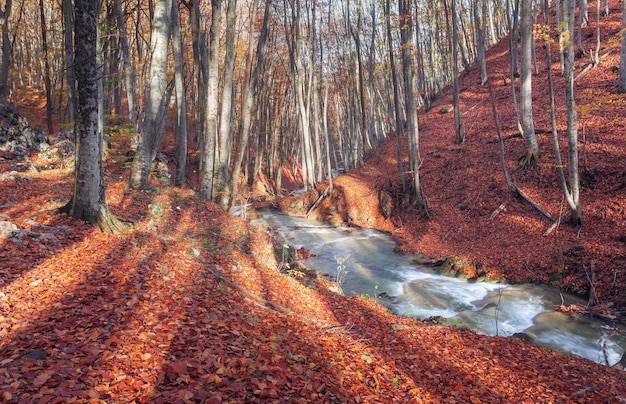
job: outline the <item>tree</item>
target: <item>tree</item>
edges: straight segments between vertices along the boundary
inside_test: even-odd
[[[218,116],[218,101],[219,93],[218,89],[219,79],[219,59],[220,51],[219,47],[221,30],[222,11],[221,0],[211,0],[211,22],[209,32],[209,49],[206,104],[205,106],[203,138],[201,153],[200,172],[200,197],[209,200],[213,200],[213,186],[215,166],[216,142],[216,136]]]
[[[176,147],[175,154],[176,164],[175,185],[179,187],[183,186],[185,179],[185,174],[187,154],[187,119],[186,94],[184,80],[182,54],[182,42],[180,28],[179,7],[177,2],[172,2],[172,42],[174,54],[175,83],[177,110],[176,133]]]
[[[265,45],[268,34],[268,29],[272,0],[266,0],[265,8],[261,30],[256,49],[256,63],[251,74],[249,83],[244,97],[244,108],[242,112],[242,134],[238,145],[233,163],[229,186],[230,190],[230,194],[228,200],[228,210],[231,211],[234,207],[239,188],[239,178],[245,151],[248,146],[248,142],[250,135],[253,104],[256,97],[258,81],[262,67],[265,54]]]
[[[539,157],[539,148],[534,127],[532,105],[532,74],[531,70],[532,58],[532,47],[533,43],[532,36],[532,0],[521,0],[521,60],[520,69],[521,73],[520,80],[520,101],[521,123],[526,152],[521,161],[522,166],[532,167],[536,164]]]
[[[453,96],[454,100],[453,104],[454,110],[455,140],[455,144],[462,144],[465,139],[465,134],[461,119],[459,94],[458,73],[458,62],[457,51],[459,47],[458,42],[458,34],[456,14],[456,0],[450,0],[451,4],[450,13],[452,17],[449,17],[446,3],[444,0],[444,5],[446,16],[446,23],[449,36],[450,56],[452,63]],[[450,18],[452,19],[452,32],[450,38]]]
[[[545,35],[544,39],[547,43],[546,49],[548,70],[548,79],[551,110],[551,123],[557,168],[561,184],[563,194],[569,206],[575,221],[580,223],[582,219],[580,201],[578,195],[579,181],[577,171],[570,171],[569,182],[572,186],[568,187],[568,182],[565,177],[561,155],[557,129],[554,90],[553,81],[552,60],[549,35]],[[568,73],[566,71],[566,102],[571,98],[573,101],[573,71]],[[575,105],[568,105],[568,135],[574,135],[570,128],[570,116],[573,111],[575,120]],[[573,159],[577,163],[577,145],[573,148],[568,148],[570,165]],[[544,15],[546,20],[546,26],[549,26],[548,0],[543,0]],[[568,62],[567,67],[572,67],[573,63]],[[572,45],[568,53],[574,52]]]
[[[403,191],[406,191],[406,181],[403,167],[402,156],[402,145],[401,141],[402,127],[401,119],[402,115],[400,107],[399,92],[399,85],[397,77],[394,52],[393,47],[393,40],[391,28],[390,0],[385,0],[385,14],[388,48],[390,65],[393,88],[393,97],[395,128],[397,144],[397,165]]]
[[[77,113],[75,126],[76,138],[76,161],[74,191],[71,199],[60,211],[76,218],[97,225],[102,231],[115,232],[123,231],[125,226],[110,213],[106,199],[106,192],[103,173],[102,160],[103,134],[97,130],[98,108],[98,67],[96,62],[98,11],[98,0],[75,0],[75,21],[74,25],[75,55],[75,74],[77,82]]]
[[[226,15],[226,33],[224,77],[221,109],[220,114],[219,143],[217,149],[215,179],[215,200],[224,210],[228,209],[228,171],[232,148],[233,140],[232,116],[233,114],[233,77],[235,62],[235,29],[237,0],[228,0]]]
[[[576,105],[574,95],[574,47],[573,43],[574,27],[575,0],[564,0],[563,9],[563,21],[568,23],[562,28],[568,31],[568,35],[563,35],[567,40],[561,43],[564,55],[565,93],[565,102],[567,110],[568,156],[568,175],[570,191],[566,195],[571,212],[573,222],[577,224],[582,224],[582,212],[579,195],[580,187],[580,179],[578,169],[578,141],[577,120]]]
[[[11,52],[11,45],[9,35],[9,31],[8,22],[12,6],[12,0],[6,0],[4,10],[0,10],[0,25],[2,41],[0,69],[0,99],[5,98],[8,93],[8,80]]]
[[[44,81],[46,97],[46,117],[48,133],[51,135],[53,132],[53,123],[52,119],[53,111],[52,90],[50,61],[48,49],[48,37],[47,39],[48,30],[46,26],[46,22],[44,6],[44,1],[40,0],[39,4],[41,28],[41,32],[42,36],[41,39],[44,62]]]
[[[167,105],[165,96],[167,79],[167,52],[169,41],[172,0],[157,0],[154,13],[151,46],[152,53],[149,77],[149,87],[145,115],[138,146],[131,167],[129,186],[133,189],[149,189],[148,180],[152,163],[155,159],[157,150],[163,133],[163,121]]]
[[[409,163],[413,181],[413,190],[418,208],[428,216],[428,208],[427,201],[422,189],[419,174],[421,166],[421,161],[419,147],[419,133],[417,113],[414,101],[414,72],[411,53],[414,51],[413,38],[413,22],[412,18],[413,14],[410,5],[410,0],[399,0],[399,15],[404,22],[401,26],[400,30],[402,66],[404,86],[405,106],[407,121],[407,132],[409,147]]]

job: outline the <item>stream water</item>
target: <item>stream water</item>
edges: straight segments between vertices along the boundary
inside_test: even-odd
[[[336,227],[323,223],[271,212],[259,212],[260,216],[251,221],[254,225],[272,228],[279,242],[298,248],[305,247],[314,256],[303,261],[306,266],[336,279],[346,295],[366,294],[373,297],[386,296],[377,300],[397,314],[422,319],[438,316],[444,318],[445,324],[467,327],[480,334],[507,336],[520,335],[537,344],[566,353],[580,356],[599,363],[612,365],[618,361],[626,348],[626,336],[617,332],[612,326],[584,316],[557,312],[553,309],[556,304],[585,304],[579,298],[560,293],[551,287],[532,285],[513,285],[489,282],[472,282],[439,274],[430,268],[415,264],[411,255],[399,255],[394,252],[395,243],[386,235],[378,231]]]

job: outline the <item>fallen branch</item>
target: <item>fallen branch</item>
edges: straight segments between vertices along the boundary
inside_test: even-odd
[[[543,236],[547,236],[551,234],[559,225],[569,217],[569,212],[565,212],[567,213],[562,214],[557,220],[553,222],[551,226],[544,232]]]
[[[505,211],[506,211],[506,203],[502,203],[490,216],[488,220],[491,221],[498,215],[502,212]]]
[[[511,191],[525,200],[543,215],[550,220],[553,220],[551,215],[524,192],[511,181],[508,170],[505,163],[505,153],[504,142],[502,137],[502,133],[498,116],[491,83],[491,80],[488,80],[488,87],[491,100],[492,111],[496,127],[500,148],[500,159],[503,172],[507,186]]]
[[[550,213],[538,204],[529,196],[520,189],[520,188],[513,184],[510,184],[510,189],[525,200],[545,217],[550,220],[554,220]]]
[[[319,204],[327,195],[328,197],[329,188],[331,187],[327,187],[324,191],[317,199],[313,204],[307,211],[307,212],[304,217],[307,218],[311,213]]]
[[[581,77],[589,71],[594,67],[600,64],[599,62],[597,63],[592,62],[584,68],[579,74],[574,77],[574,82],[579,78]],[[614,52],[614,48],[607,50],[607,52],[600,56],[600,60],[604,59],[612,53]]]

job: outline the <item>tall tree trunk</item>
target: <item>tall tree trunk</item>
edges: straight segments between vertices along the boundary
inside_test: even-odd
[[[216,148],[217,124],[219,100],[218,101],[219,93],[218,89],[219,81],[219,66],[221,27],[222,11],[221,0],[211,0],[211,23],[209,33],[209,59],[207,89],[206,109],[203,136],[203,142],[200,167],[200,197],[209,200],[213,200],[213,194]]]
[[[75,0],[75,22],[74,26],[76,73],[78,95],[78,107],[75,127],[77,146],[74,191],[71,199],[61,211],[86,222],[98,225],[100,229],[111,232],[116,232],[124,230],[124,226],[111,214],[107,205],[101,155],[103,139],[97,129],[98,103],[97,67],[95,58],[97,37],[98,9],[98,0]]]
[[[152,54],[150,68],[149,87],[145,115],[141,131],[140,142],[132,163],[129,184],[130,188],[137,189],[149,189],[148,181],[152,163],[155,157],[162,135],[162,129],[163,117],[166,112],[166,106],[165,99],[167,75],[167,52],[169,41],[172,4],[172,0],[157,0],[154,15],[151,45]]]
[[[42,43],[42,47],[44,62],[44,81],[46,97],[46,118],[48,134],[52,135],[54,130],[52,117],[54,105],[53,107],[52,93],[51,72],[48,48],[47,30],[44,6],[44,1],[40,0],[39,5],[41,27]]]
[[[137,133],[136,101],[135,96],[135,70],[131,56],[126,24],[121,4],[121,0],[114,0],[114,12],[116,17],[117,27],[122,56],[124,71],[124,81],[126,92],[128,111],[128,119],[133,132]]]
[[[573,195],[568,186],[568,183],[565,177],[558,135],[554,92],[552,62],[552,56],[549,38],[546,42],[546,49],[548,72],[548,83],[550,99],[551,127],[553,138],[553,142],[555,153],[555,160],[563,194],[570,208],[570,211],[575,212],[580,209],[579,201],[573,199]],[[549,0],[543,0],[543,6],[545,22],[545,26],[550,26],[549,15]]]
[[[475,0],[473,7],[474,19],[474,23],[476,27],[477,62],[481,72],[481,87],[485,84],[488,78],[487,74],[485,53],[486,49],[485,32],[485,22],[486,0]]]
[[[252,73],[247,91],[245,95],[245,108],[242,112],[243,125],[242,126],[242,134],[233,163],[233,168],[230,180],[230,186],[231,194],[229,198],[229,212],[233,209],[239,189],[239,177],[241,173],[243,158],[247,147],[250,134],[251,120],[253,104],[256,96],[256,90],[261,69],[263,64],[265,48],[265,43],[267,38],[270,13],[272,2],[271,0],[267,0],[265,6],[263,21],[257,45],[256,58],[256,64]]]
[[[4,99],[9,93],[8,80],[11,51],[11,45],[9,35],[8,21],[10,16],[12,5],[12,0],[6,0],[4,10],[0,10],[0,25],[2,41],[0,69],[0,99]]]
[[[397,167],[401,182],[403,192],[406,192],[407,188],[406,180],[403,167],[402,156],[402,143],[401,139],[402,131],[402,127],[399,96],[399,85],[397,77],[393,44],[393,39],[391,27],[390,0],[385,0],[385,14],[389,57],[393,88],[393,100],[395,120],[395,127],[397,146]]]
[[[74,73],[74,51],[72,30],[74,25],[73,18],[73,9],[71,0],[63,0],[62,3],[63,25],[63,31],[65,54],[65,73],[67,84],[67,106],[69,121],[71,123],[75,122],[76,106],[76,83]]]
[[[521,0],[521,67],[520,90],[520,99],[521,121],[526,152],[521,162],[523,166],[531,167],[535,166],[539,157],[539,147],[536,136],[534,127],[532,105],[532,73],[531,69],[532,59],[532,0]]]
[[[229,0],[227,8],[227,16],[225,60],[221,112],[220,119],[219,140],[215,178],[216,201],[224,210],[228,209],[228,169],[231,156],[233,140],[232,118],[233,102],[233,77],[235,61],[235,36],[236,10],[237,0]]]
[[[449,39],[450,52],[449,55],[452,65],[452,75],[454,99],[453,105],[454,111],[455,137],[455,144],[462,144],[465,139],[465,134],[461,119],[458,77],[458,59],[457,55],[458,43],[457,21],[455,17],[456,13],[456,0],[451,0],[450,18],[448,12],[446,3],[444,1],[444,6],[446,17],[446,24],[449,33],[450,31],[450,23],[449,19],[452,18],[452,30],[451,39]]]
[[[184,81],[182,45],[182,41],[180,29],[180,19],[178,2],[172,2],[172,44],[174,60],[175,86],[177,110],[175,155],[176,169],[174,183],[176,187],[183,187],[185,180],[185,176],[187,156],[187,111],[186,94]]]
[[[570,208],[572,215],[572,220],[578,225],[582,224],[582,212],[579,195],[580,185],[580,181],[578,169],[578,141],[577,120],[576,105],[574,95],[574,47],[573,43],[574,27],[575,0],[564,0],[563,9],[563,20],[568,22],[565,28],[569,31],[569,35],[570,40],[563,44],[564,48],[565,66],[564,72],[565,76],[565,102],[567,110],[568,154],[568,173],[571,198]]]
[[[404,83],[405,107],[407,120],[407,134],[409,146],[409,163],[413,181],[413,190],[418,209],[428,216],[428,207],[426,199],[421,186],[420,175],[421,161],[419,147],[419,133],[417,113],[414,103],[414,77],[412,59],[411,54],[414,50],[412,12],[410,5],[410,0],[399,0],[399,15],[406,21],[400,28],[403,79]]]

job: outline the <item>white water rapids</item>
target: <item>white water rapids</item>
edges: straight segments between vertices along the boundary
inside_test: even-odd
[[[585,304],[581,300],[545,286],[527,285],[513,285],[489,282],[472,282],[438,274],[432,269],[414,264],[412,256],[394,254],[395,243],[385,234],[375,231],[330,226],[325,223],[292,217],[276,213],[260,212],[260,217],[250,221],[258,226],[271,228],[279,242],[298,248],[305,247],[314,256],[303,261],[306,266],[338,280],[344,293],[348,295],[366,294],[375,297],[385,294],[391,297],[378,299],[381,303],[397,314],[421,319],[437,316],[445,318],[445,324],[467,327],[481,334],[507,336],[520,334],[537,344],[566,353],[580,356],[599,363],[612,365],[618,361],[626,348],[626,338],[623,325],[621,334],[611,325],[579,315],[554,312],[555,304]]]

